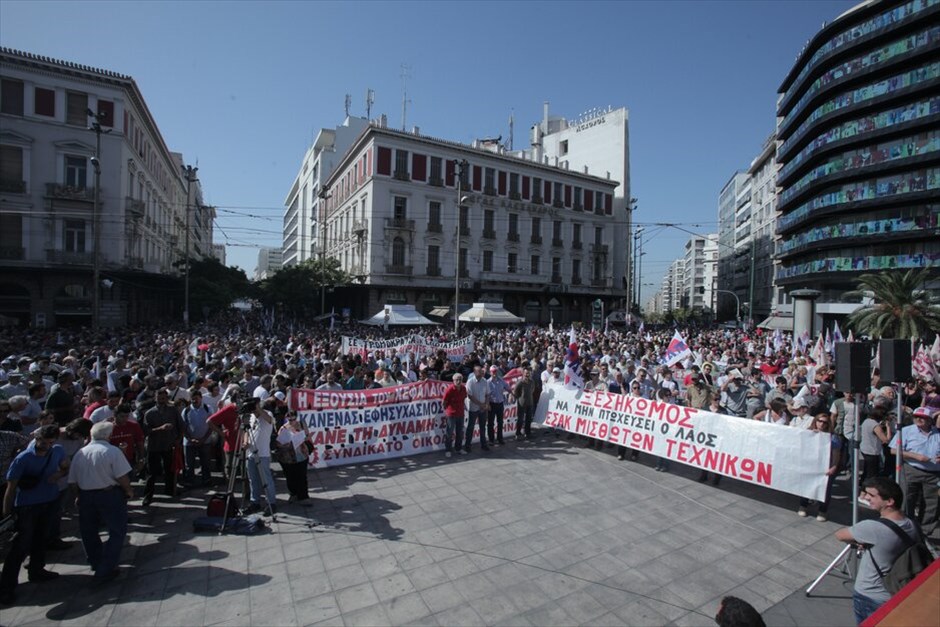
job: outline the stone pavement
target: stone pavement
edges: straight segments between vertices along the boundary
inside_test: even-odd
[[[312,504],[284,504],[269,533],[251,537],[193,534],[191,521],[204,511],[205,495],[191,492],[174,504],[159,496],[148,510],[133,506],[129,542],[123,554],[126,573],[106,587],[94,588],[78,543],[66,552],[50,554],[50,567],[63,576],[51,583],[19,585],[19,605],[0,611],[1,624],[136,625],[576,625],[711,625],[719,601],[725,595],[740,596],[765,614],[769,625],[851,625],[851,586],[829,576],[814,598],[806,598],[802,591],[842,549],[831,535],[849,517],[844,481],[837,483],[833,523],[795,516],[797,498],[725,479],[719,488],[695,482],[696,471],[674,463],[670,473],[655,473],[647,456],[638,463],[618,461],[610,448],[602,452],[584,449],[579,442],[547,437],[448,460],[439,454],[312,472]],[[66,533],[77,530],[74,522],[64,522]]]

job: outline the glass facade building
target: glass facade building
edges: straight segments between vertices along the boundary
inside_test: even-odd
[[[892,269],[930,267],[940,269],[940,28],[940,0],[864,2],[828,24],[809,41],[779,89],[777,111],[778,211],[776,284],[786,290],[807,287],[823,291],[822,301],[838,302],[860,273]]]

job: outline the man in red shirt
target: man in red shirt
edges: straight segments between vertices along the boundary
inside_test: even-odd
[[[444,411],[446,419],[445,430],[445,457],[451,458],[453,448],[452,441],[456,433],[457,439],[457,450],[459,454],[466,454],[460,445],[460,436],[463,432],[465,405],[467,390],[463,382],[463,375],[458,373],[453,375],[452,384],[445,392],[443,399]]]
[[[121,404],[115,409],[114,420],[115,426],[109,439],[110,443],[122,450],[128,462],[135,472],[139,471],[139,466],[145,459],[144,441],[145,441],[143,430],[138,423],[129,420],[132,409],[130,404]]]
[[[232,402],[226,405],[208,417],[207,422],[210,429],[222,436],[224,453],[226,461],[225,466],[226,479],[231,477],[238,441],[238,411],[236,403]]]

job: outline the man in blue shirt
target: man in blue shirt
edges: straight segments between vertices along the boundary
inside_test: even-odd
[[[46,425],[35,431],[33,440],[24,451],[15,457],[7,472],[7,484],[3,502],[3,515],[16,514],[15,533],[0,576],[0,605],[10,605],[14,603],[20,568],[28,555],[30,559],[28,574],[30,582],[41,582],[59,577],[58,573],[46,570],[45,552],[52,518],[59,493],[57,481],[68,474],[69,461],[64,449],[56,443],[59,436],[59,427],[55,425]]]
[[[207,420],[209,415],[208,407],[202,402],[202,395],[200,391],[194,389],[191,393],[190,405],[183,410],[182,417],[185,433],[184,443],[185,465],[185,475],[188,480],[194,479],[195,473],[197,452],[200,459],[202,484],[207,485],[211,482],[210,467],[210,460],[215,443],[215,433],[210,431]]]
[[[920,407],[913,412],[914,424],[904,427],[900,433],[900,448],[904,463],[902,484],[907,517],[915,520],[915,509],[922,498],[925,504],[920,522],[924,536],[936,541],[933,536],[938,526],[938,480],[940,480],[940,431],[934,426],[930,408]],[[894,455],[900,454],[897,432],[889,445]]]

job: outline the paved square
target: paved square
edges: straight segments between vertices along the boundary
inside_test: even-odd
[[[64,576],[43,586],[23,582],[18,589],[19,605],[3,610],[1,624],[136,625],[664,625],[711,625],[720,598],[730,594],[744,598],[765,614],[769,625],[851,624],[851,586],[828,576],[818,598],[804,599],[803,590],[842,548],[831,536],[848,515],[846,481],[839,481],[832,512],[837,522],[821,523],[795,516],[797,498],[726,480],[718,488],[695,482],[696,471],[674,463],[670,473],[656,473],[647,457],[636,463],[617,460],[611,448],[601,452],[584,449],[578,440],[543,438],[449,460],[438,454],[311,472],[312,503],[283,506],[269,533],[251,537],[193,534],[191,521],[204,513],[205,497],[201,492],[187,493],[177,504],[158,498],[148,511],[133,506],[129,542],[122,556],[127,573],[107,587],[94,588],[78,542],[66,552],[50,554],[50,567]],[[66,536],[78,528],[74,521],[65,521]]]

